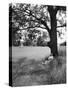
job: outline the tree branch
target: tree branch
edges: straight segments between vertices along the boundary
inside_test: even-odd
[[[60,26],[55,27],[57,28],[66,27],[66,23]]]
[[[45,26],[48,31],[49,33],[50,31],[50,30],[46,22],[40,18],[37,18],[34,14],[33,16],[32,11],[27,9],[26,10],[21,10],[17,8],[18,10],[26,12],[28,15],[34,17],[37,21],[38,19],[38,23],[39,22]],[[25,11],[27,10],[28,10],[29,11]]]
[[[56,6],[57,8],[57,10],[61,10],[66,11],[66,6]]]
[[[36,25],[36,26],[33,27],[33,26],[21,29],[18,30],[25,30],[31,28],[39,28],[46,29],[46,28],[39,26]]]
[[[31,9],[29,14],[29,12],[26,12],[31,16],[32,16],[36,19],[42,23],[40,24],[43,24],[46,28],[49,32],[50,31],[49,27],[48,27],[46,22],[42,20],[40,19],[42,18],[37,18],[34,14],[33,16]]]

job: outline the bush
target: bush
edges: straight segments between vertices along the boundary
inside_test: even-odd
[[[25,46],[30,46],[31,44],[31,40],[30,39],[26,39],[24,43],[22,44]]]
[[[46,43],[43,38],[40,36],[37,41],[37,45],[40,46],[46,46],[47,45],[47,41]]]
[[[15,46],[19,46],[20,45],[20,41],[18,40],[13,40],[12,45]]]

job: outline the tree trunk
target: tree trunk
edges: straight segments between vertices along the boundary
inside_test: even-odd
[[[51,24],[51,29],[49,34],[50,36],[50,42],[48,44],[51,49],[51,51],[53,55],[53,56],[57,56],[58,55],[57,42],[57,32],[56,28],[57,24],[56,18],[56,14],[55,10],[51,10],[50,14]]]

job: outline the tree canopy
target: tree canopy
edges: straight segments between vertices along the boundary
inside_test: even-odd
[[[25,4],[20,3],[12,4],[12,2],[9,6],[9,11],[13,12],[12,13],[12,15],[9,15],[9,18],[13,17],[12,18],[11,20],[10,18],[10,26],[12,23],[12,32],[14,32],[20,30],[28,30],[26,31],[34,30],[40,28],[41,31],[41,29],[43,30],[45,29],[49,33],[52,44],[51,47],[54,43],[54,40],[57,44],[56,32],[58,35],[58,37],[61,37],[62,34],[64,34],[63,29],[63,27],[65,32],[66,30],[66,7],[64,6],[55,6],[41,5],[27,4],[23,3]],[[55,41],[54,39],[55,37]]]
[[[24,28],[26,30],[27,29],[39,27],[39,28],[48,29],[46,30],[51,29],[50,20],[50,12],[49,14],[50,10],[49,8],[51,8],[52,6],[42,5],[24,4],[16,3],[18,4],[10,4],[10,6],[12,10],[12,26],[14,27],[15,26],[19,28],[19,30],[21,26],[23,30]],[[56,28],[62,27],[66,26],[66,10],[64,6],[63,8],[59,6],[53,6],[55,8],[57,8],[57,13],[56,17],[57,21],[57,27]]]

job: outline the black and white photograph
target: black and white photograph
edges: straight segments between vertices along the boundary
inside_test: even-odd
[[[66,84],[66,64],[66,49],[67,43],[66,39],[67,27],[67,16],[66,12],[67,8],[66,6],[58,5],[37,4],[26,3],[9,3],[9,86],[16,87],[31,86],[48,85],[62,84]]]

